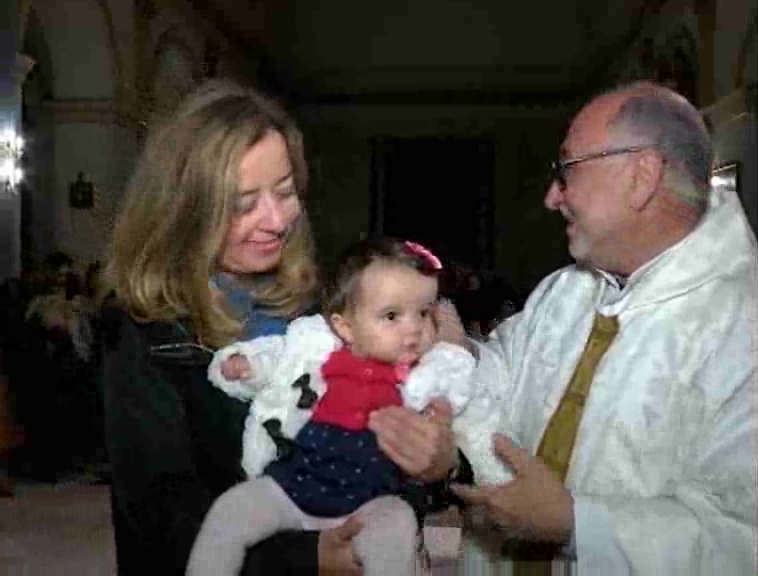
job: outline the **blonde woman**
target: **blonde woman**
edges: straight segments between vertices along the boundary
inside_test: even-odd
[[[150,135],[127,191],[103,274],[103,290],[108,296],[103,311],[103,378],[106,443],[113,472],[113,513],[119,574],[183,574],[196,536],[213,501],[245,477],[241,467],[241,438],[248,405],[222,393],[207,380],[206,373],[213,350],[232,341],[285,332],[287,322],[312,307],[317,281],[311,236],[303,204],[307,178],[301,134],[289,116],[274,102],[252,90],[226,81],[215,81],[198,89],[163,126]],[[362,527],[355,518],[324,532],[292,532],[276,535],[247,552],[242,574],[361,574],[361,570],[352,549],[352,539]],[[398,407],[376,416],[375,430],[385,453],[409,474],[427,482],[445,477],[458,461],[450,429],[449,406],[441,402],[431,419]]]

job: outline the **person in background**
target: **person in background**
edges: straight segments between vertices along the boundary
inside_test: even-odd
[[[98,288],[102,265],[101,261],[95,260],[88,265],[84,277],[84,286],[83,290],[85,295],[89,298],[95,300],[100,291]]]
[[[482,283],[480,275],[473,267],[459,259],[449,258],[449,264],[442,273],[440,291],[442,299],[455,305],[456,309],[462,320],[467,333],[476,338],[481,338],[481,297]]]
[[[519,311],[523,306],[523,300],[515,289],[504,279],[492,273],[481,273],[481,286],[477,293],[477,301],[475,307],[475,315],[476,321],[472,322],[468,332],[469,336],[481,341],[485,340],[495,327],[506,319]]]
[[[454,488],[472,509],[483,511],[487,532],[499,531],[497,544],[469,531],[464,560],[465,573],[488,574],[511,554],[520,559],[574,558],[580,574],[755,574],[754,551],[755,453],[755,397],[756,241],[734,192],[709,188],[713,155],[709,134],[697,110],[679,94],[657,84],[637,82],[594,98],[573,120],[563,143],[544,205],[566,218],[569,249],[576,263],[551,274],[532,292],[523,311],[500,324],[485,344],[468,341],[454,318],[441,329],[451,341],[466,342],[479,353],[478,377],[499,395],[500,434],[493,439],[493,448],[513,473],[513,480],[494,485]]]
[[[127,191],[101,277],[104,299],[100,323],[103,351],[100,359],[106,446],[111,467],[113,517],[119,574],[183,574],[195,539],[213,502],[245,477],[241,464],[242,435],[249,405],[222,392],[207,380],[207,368],[214,350],[233,341],[283,333],[290,320],[312,309],[317,282],[311,234],[303,203],[308,178],[301,134],[289,116],[275,102],[253,90],[218,79],[198,88],[164,124],[150,134]],[[398,406],[375,415],[378,440],[383,452],[408,474],[422,481],[442,480],[459,462],[451,430],[450,405],[439,401],[433,416],[424,416]],[[285,531],[247,551],[241,574],[361,574],[351,541],[361,528],[360,520],[355,519],[323,532]]]
[[[20,444],[14,414],[11,391],[3,362],[3,347],[0,345],[0,498],[11,497],[15,495],[15,489],[9,473],[8,458],[9,453]]]

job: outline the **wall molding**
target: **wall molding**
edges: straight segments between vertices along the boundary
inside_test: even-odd
[[[106,0],[96,0],[96,3],[101,13],[106,32],[108,49],[111,56],[111,62],[113,66],[114,78],[114,84],[117,86],[125,82],[123,66],[123,59],[119,47],[114,24],[112,12]]]
[[[32,0],[18,0],[18,24],[19,22],[17,41],[17,50],[22,50],[24,45],[27,26],[29,16],[32,6]]]
[[[133,129],[137,127],[139,121],[130,114],[118,109],[114,99],[105,98],[103,99],[69,99],[49,100],[43,101],[43,108],[51,114],[52,121],[54,125],[71,124],[90,124],[113,125]]]
[[[708,120],[714,129],[736,121],[750,114],[751,112],[748,106],[749,92],[742,88],[740,88],[723,97],[711,105],[701,110],[701,115]]]

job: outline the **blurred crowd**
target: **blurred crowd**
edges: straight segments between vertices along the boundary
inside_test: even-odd
[[[460,260],[449,260],[441,275],[440,295],[452,301],[456,306],[469,336],[479,340],[484,340],[498,323],[519,311],[523,307],[524,300],[513,286],[506,279],[492,271],[481,271]]]
[[[40,268],[26,274],[23,278],[7,280],[0,288],[0,309],[2,313],[0,336],[1,364],[0,369],[6,383],[4,428],[13,430],[13,441],[6,442],[5,466],[18,476],[27,476],[44,481],[56,481],[62,477],[96,468],[105,462],[101,436],[100,401],[97,393],[95,357],[92,353],[97,327],[94,311],[97,276],[101,264],[94,262],[84,267],[78,267],[70,256],[62,252],[54,252],[45,258]]]

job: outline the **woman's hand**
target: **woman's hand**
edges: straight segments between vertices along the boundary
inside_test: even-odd
[[[318,547],[318,554],[319,576],[361,576],[363,572],[361,565],[353,550],[352,539],[360,532],[362,525],[359,519],[355,516],[351,516],[341,525],[335,528],[322,531],[319,536]]]
[[[452,429],[452,408],[444,398],[434,398],[422,415],[406,407],[393,406],[377,410],[370,415],[368,427],[377,435],[378,445],[385,455],[402,469],[408,475],[424,482],[431,482],[444,479],[457,464],[458,452],[454,440]]]

